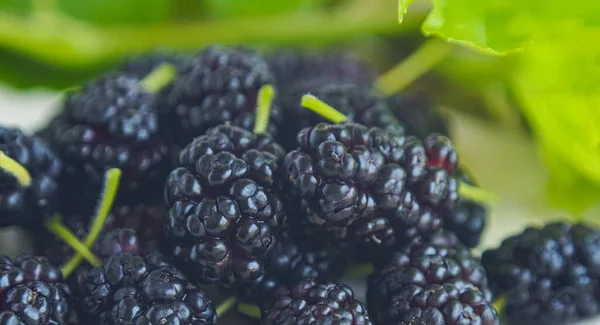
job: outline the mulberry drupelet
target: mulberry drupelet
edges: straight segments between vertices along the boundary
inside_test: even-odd
[[[263,274],[264,262],[275,243],[275,235],[285,222],[282,204],[277,194],[280,186],[280,161],[284,154],[282,148],[276,144],[268,134],[255,134],[234,125],[221,125],[207,131],[205,135],[198,137],[182,150],[179,156],[179,166],[170,173],[165,184],[165,199],[170,208],[166,217],[165,230],[167,250],[194,279],[203,283],[219,283],[226,287],[252,282]]]

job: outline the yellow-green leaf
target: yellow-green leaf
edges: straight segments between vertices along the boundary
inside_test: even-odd
[[[550,199],[556,205],[578,213],[588,206],[600,200],[600,28],[586,25],[580,21],[567,21],[560,23],[556,22],[552,28],[540,24],[534,34],[534,40],[520,56],[520,67],[515,71],[512,83],[522,106],[523,111],[533,129],[536,139],[550,169],[552,177],[549,189]]]

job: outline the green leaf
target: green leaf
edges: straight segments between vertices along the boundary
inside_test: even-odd
[[[25,15],[31,12],[32,8],[32,0],[0,0],[0,12],[8,12],[19,15]]]
[[[533,41],[525,52],[520,54],[520,65],[513,75],[513,86],[522,105],[522,109],[530,124],[552,175],[549,190],[551,201],[561,207],[578,213],[587,206],[600,201],[600,149],[600,28],[587,26],[580,21],[568,21],[554,24],[553,28],[540,24],[535,32]],[[569,209],[567,197],[575,201]]]
[[[219,17],[236,17],[263,16],[291,12],[313,8],[324,2],[324,0],[291,0],[283,1],[261,0],[255,0],[251,1],[245,0],[207,0],[205,5],[211,15]]]
[[[60,11],[77,19],[99,25],[125,25],[148,24],[162,22],[170,18],[172,11],[171,0],[87,0],[83,1],[79,0],[56,0]]]
[[[600,3],[593,1],[573,1],[566,3],[562,0],[548,0],[544,1],[530,0],[515,1],[497,0],[431,0],[434,6],[422,27],[423,34],[438,36],[450,42],[466,45],[490,54],[505,54],[522,50],[531,40],[539,22],[544,22],[548,25],[567,19],[577,19],[589,24],[600,24]],[[399,0],[399,19],[401,22],[409,6],[415,0]]]

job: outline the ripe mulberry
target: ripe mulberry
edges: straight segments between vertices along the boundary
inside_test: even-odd
[[[571,224],[556,222],[537,228],[528,228],[522,233],[505,239],[498,248],[486,251],[482,254],[482,263],[489,275],[490,284],[496,295],[505,297],[506,305],[504,311],[509,321],[514,324],[529,324],[556,325],[575,321],[596,314],[600,311],[600,299],[598,287],[600,283],[600,231],[583,224]]]
[[[37,257],[26,255],[22,255],[12,259],[0,255],[0,324],[5,325],[37,324],[42,325],[67,325],[71,314],[71,295],[68,287],[63,281],[62,274],[59,268],[54,266],[44,257]]]
[[[44,217],[49,216],[60,210],[59,181],[63,171],[62,161],[40,137],[26,135],[19,129],[14,128],[0,127],[0,150],[27,170],[31,178],[31,184],[26,187],[21,186],[16,178],[5,170],[0,168],[0,178],[2,185],[0,192],[0,227],[10,226],[15,224],[30,227],[40,227]]]
[[[310,324],[338,324],[369,325],[373,324],[370,320],[365,306],[354,298],[354,294],[351,288],[343,284],[327,282],[320,282],[310,279],[304,279],[289,287],[280,287],[273,295],[270,302],[264,306],[262,314],[262,321],[264,325],[276,325],[287,324],[291,325]]]
[[[369,311],[376,324],[397,324],[401,325],[416,324],[441,325],[466,324],[483,324],[490,325],[499,324],[498,314],[491,305],[492,296],[487,286],[487,278],[483,268],[467,249],[448,233],[442,234],[423,244],[418,244],[394,253],[389,261],[377,267],[376,272],[369,277],[367,296]],[[455,244],[447,247],[446,244]]]
[[[238,126],[251,131],[254,126],[258,92],[262,86],[274,83],[274,78],[269,67],[264,59],[259,53],[244,48],[227,48],[214,46],[206,49],[189,59],[187,63],[183,65],[171,88],[166,94],[165,103],[162,112],[175,134],[176,141],[183,147],[194,138],[202,135],[210,128],[226,123]],[[267,131],[271,134],[275,134],[281,118],[278,105],[271,106],[270,121]]]
[[[327,122],[324,118],[301,105],[302,96],[309,93],[338,110],[354,122],[362,124],[368,127],[378,127],[384,129],[400,128],[400,123],[392,114],[384,98],[371,88],[341,81],[333,82],[327,79],[311,79],[298,83],[282,94],[282,104],[284,120],[288,122],[285,129],[281,131],[278,138],[284,147],[292,149],[296,146],[295,140],[297,133],[304,128],[309,127],[321,122]]]
[[[161,192],[151,190],[160,188],[170,165],[169,147],[158,137],[159,119],[154,103],[154,95],[146,92],[140,85],[140,79],[117,74],[91,81],[80,90],[69,95],[66,100],[63,111],[48,127],[44,132],[66,166],[67,176],[62,182],[63,198],[73,203],[69,205],[76,208],[73,212],[90,214],[95,204],[97,191],[101,188],[106,170],[115,167],[123,171],[117,202],[124,204],[147,203],[154,202]]]
[[[282,204],[277,194],[280,184],[280,161],[284,151],[266,134],[256,135],[237,126],[223,125],[208,130],[205,135],[197,138],[181,151],[179,158],[179,166],[170,173],[165,184],[165,199],[170,208],[166,217],[166,240],[168,251],[194,279],[203,283],[219,283],[226,287],[251,282],[263,274],[264,262],[275,243],[276,232],[285,222],[285,215],[282,210]]]
[[[431,234],[442,227],[440,214],[454,209],[458,199],[458,182],[442,168],[428,166],[423,144],[417,138],[407,137],[398,132],[366,127],[356,123],[334,124],[321,123],[299,132],[298,139],[299,148],[287,154],[284,163],[286,173],[288,200],[295,214],[291,220],[298,220],[307,228],[324,229],[336,238],[356,243],[368,243],[386,246]]]
[[[141,324],[184,324],[213,325],[217,323],[217,316],[210,300],[177,269],[172,266],[164,257],[157,254],[143,256],[126,253],[120,253],[109,258],[103,266],[84,270],[78,272],[74,291],[74,295],[77,299],[77,308],[81,316],[86,320],[87,324],[110,325]]]

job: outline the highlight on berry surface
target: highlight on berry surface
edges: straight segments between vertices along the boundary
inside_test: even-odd
[[[140,82],[140,86],[148,93],[155,93],[159,91],[172,82],[177,72],[176,68],[173,64],[167,63],[163,63],[157,67]]]
[[[121,174],[121,170],[117,168],[111,168],[106,172],[105,179],[104,189],[102,194],[100,203],[96,211],[96,215],[88,236],[84,239],[84,245],[88,248],[92,247],[92,246],[99,236],[102,229],[111,210],[118,190]],[[82,260],[82,255],[78,253],[64,266],[64,273],[65,277],[76,269]]]
[[[21,187],[30,187],[32,180],[30,173],[19,163],[15,160],[7,156],[4,152],[0,151],[0,168],[14,176],[18,182]]]
[[[96,266],[100,266],[101,264],[100,260],[93,254],[85,244],[81,243],[77,237],[63,224],[59,215],[55,215],[50,219],[46,223],[46,228],[52,233],[62,240],[74,250],[80,256],[86,259],[91,265]],[[61,270],[65,278],[69,276],[73,270],[64,266]]]
[[[494,202],[498,200],[497,196],[492,192],[470,185],[464,182],[459,182],[459,195],[463,198],[476,203],[485,204]]]
[[[261,87],[258,93],[257,101],[256,116],[255,126],[254,129],[254,133],[259,134],[266,132],[268,125],[271,107],[272,103],[275,93],[274,87],[269,84]]]
[[[232,297],[229,297],[216,307],[216,311],[217,315],[219,318],[226,314],[237,302],[237,298],[234,296],[230,296]]]
[[[261,318],[261,313],[260,309],[257,305],[245,303],[239,303],[237,307],[239,313],[240,313],[247,316],[252,318],[259,319]]]
[[[347,120],[349,118],[331,106],[317,98],[316,96],[310,94],[302,95],[301,102],[302,106],[309,109],[318,114],[324,118],[334,123],[340,123]]]

